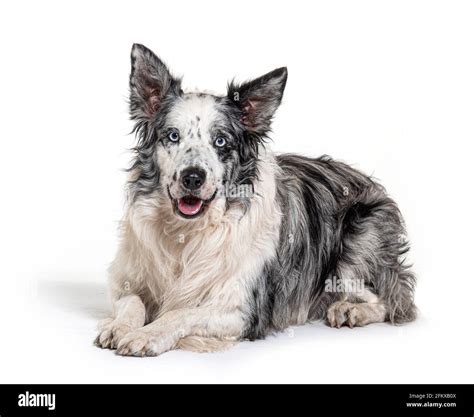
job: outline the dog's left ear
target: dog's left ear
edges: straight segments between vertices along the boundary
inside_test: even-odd
[[[272,118],[276,110],[281,102],[287,79],[287,67],[282,67],[266,74],[254,80],[245,83],[240,86],[230,82],[228,89],[228,98],[236,104],[240,109],[242,113],[241,122],[251,131],[260,135],[264,135],[269,131]]]

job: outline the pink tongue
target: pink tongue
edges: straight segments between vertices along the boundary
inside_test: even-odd
[[[190,216],[195,214],[198,213],[201,208],[202,204],[202,200],[195,198],[191,198],[193,199],[179,199],[178,202],[178,208],[180,212],[186,215]]]

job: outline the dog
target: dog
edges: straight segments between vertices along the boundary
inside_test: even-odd
[[[313,159],[292,154],[273,154],[269,148],[269,135],[272,119],[281,102],[287,79],[287,68],[280,68],[241,85],[231,81],[225,95],[182,91],[181,82],[153,52],[142,45],[136,44],[132,47],[129,105],[137,140],[127,186],[127,209],[120,227],[121,241],[117,254],[109,270],[109,286],[113,304],[113,316],[102,322],[95,342],[99,347],[115,349],[119,355],[154,356],[175,349],[209,352],[227,348],[241,341],[261,339],[270,334],[313,321],[324,320],[331,327],[356,327],[378,322],[405,323],[415,319],[414,290],[416,278],[405,258],[409,247],[400,210],[379,183],[351,167],[326,156]]]

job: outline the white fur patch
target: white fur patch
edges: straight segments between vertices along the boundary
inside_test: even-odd
[[[136,335],[141,342],[122,342],[121,351],[125,354],[156,354],[175,347],[181,338],[188,336],[216,337],[222,339],[241,336],[244,326],[245,300],[254,280],[260,273],[265,262],[275,256],[279,235],[281,215],[275,201],[275,164],[273,155],[261,149],[260,181],[255,184],[255,192],[249,211],[243,216],[242,208],[232,208],[225,212],[223,197],[215,200],[203,217],[191,221],[179,218],[174,214],[166,197],[155,195],[141,197],[129,207],[123,221],[122,240],[118,253],[110,269],[110,277],[114,300],[129,294],[140,294],[146,305],[155,305],[150,318],[159,317],[156,321],[141,329]],[[162,334],[164,328],[171,336],[156,342],[156,332]]]

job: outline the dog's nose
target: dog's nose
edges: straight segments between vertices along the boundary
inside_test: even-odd
[[[204,184],[206,177],[206,172],[199,168],[186,168],[181,174],[181,180],[182,184],[185,188],[189,190],[194,191],[200,188]]]

